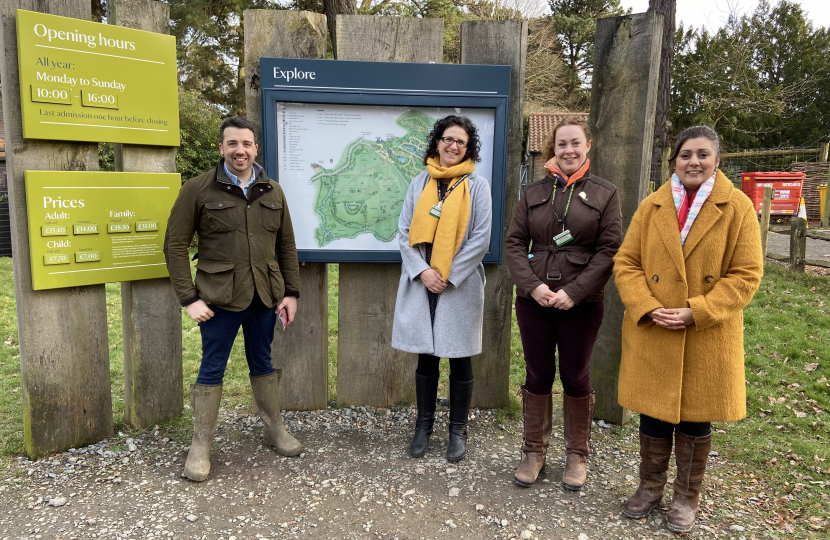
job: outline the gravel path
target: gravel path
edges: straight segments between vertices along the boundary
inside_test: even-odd
[[[0,539],[174,538],[225,539],[277,538],[344,539],[368,538],[409,540],[414,539],[650,539],[676,536],[665,528],[665,507],[636,522],[621,515],[621,502],[635,489],[638,461],[635,427],[610,427],[601,422],[593,428],[594,455],[589,460],[589,481],[580,493],[566,492],[559,485],[562,469],[561,405],[554,405],[554,429],[547,469],[536,486],[525,490],[512,485],[512,474],[520,458],[521,426],[518,422],[498,423],[493,410],[471,411],[469,456],[457,465],[446,462],[447,414],[445,406],[439,415],[429,454],[423,459],[411,459],[407,452],[415,408],[377,409],[362,407],[286,414],[286,423],[308,448],[299,458],[283,458],[262,445],[259,417],[223,410],[212,454],[212,471],[208,480],[199,484],[180,477],[188,448],[153,429],[130,437],[125,434],[92,446],[57,454],[34,463],[21,458],[11,460],[0,486]],[[778,497],[743,465],[726,462],[714,451],[709,464],[699,525],[687,538],[791,538],[795,527],[791,519],[769,526]]]
[[[807,238],[806,247],[806,258],[820,260],[830,263],[830,233],[828,233],[828,240],[823,240],[811,238]],[[768,239],[768,252],[771,253],[789,256],[790,251],[789,245],[790,235],[770,232]]]

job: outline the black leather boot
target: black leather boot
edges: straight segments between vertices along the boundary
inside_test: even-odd
[[[447,451],[447,460],[451,462],[457,462],[463,459],[466,454],[467,430],[467,423],[473,388],[474,379],[466,382],[457,381],[450,376],[449,383],[450,420],[449,425],[449,441]]]
[[[417,418],[415,428],[415,433],[411,442],[410,449],[410,456],[417,458],[423,457],[427,450],[430,437],[433,431],[436,407],[436,403],[439,374],[424,376],[416,372],[415,376],[416,382]]]

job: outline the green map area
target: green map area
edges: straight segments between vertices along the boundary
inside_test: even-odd
[[[312,164],[314,175],[311,180],[316,189],[315,210],[321,219],[321,225],[315,230],[314,237],[319,248],[339,239],[351,239],[368,232],[381,242],[391,242],[397,233],[399,215],[411,179],[423,170],[423,156],[429,131],[436,120],[419,111],[407,111],[398,117],[396,124],[407,131],[404,136],[394,138],[370,140],[360,137],[348,144],[338,162],[330,170],[316,163]]]

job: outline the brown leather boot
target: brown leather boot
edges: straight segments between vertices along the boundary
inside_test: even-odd
[[[672,451],[672,438],[652,438],[640,432],[640,451],[641,461],[639,469],[640,484],[634,495],[632,495],[624,505],[623,512],[628,518],[637,519],[644,517],[655,507],[659,505],[662,500],[667,479],[667,473]]]
[[[585,483],[587,474],[586,469],[587,457],[590,452],[590,437],[595,399],[593,390],[590,396],[582,398],[574,398],[564,395],[564,433],[566,449],[566,462],[561,485],[568,490],[579,491]]]
[[[531,487],[535,482],[539,474],[545,467],[546,455],[550,440],[552,425],[552,401],[551,394],[541,395],[532,394],[522,387],[521,391],[523,407],[524,431],[523,458],[514,475],[514,482],[521,487]]]
[[[675,532],[689,532],[693,528],[699,503],[700,492],[711,444],[711,433],[703,437],[692,437],[675,430],[675,454],[677,469],[677,475],[674,482],[674,493],[667,519],[669,529]]]

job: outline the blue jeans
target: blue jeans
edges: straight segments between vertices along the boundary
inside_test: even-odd
[[[275,371],[271,362],[271,348],[277,316],[275,307],[270,309],[264,305],[257,292],[247,308],[239,312],[228,311],[209,304],[210,309],[215,313],[212,318],[199,324],[202,340],[202,359],[199,373],[196,383],[202,385],[216,385],[221,384],[232,347],[241,325],[243,332],[245,353],[251,377],[271,374]]]

